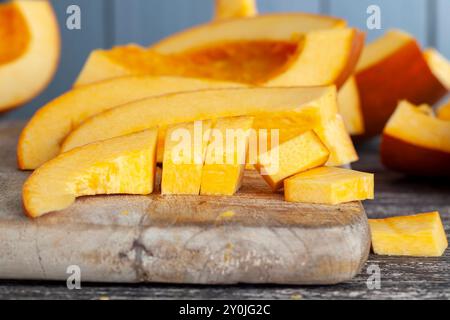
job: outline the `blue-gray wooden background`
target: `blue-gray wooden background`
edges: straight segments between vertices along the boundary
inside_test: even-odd
[[[57,13],[60,24],[63,41],[62,46],[62,57],[56,77],[47,90],[39,97],[24,107],[7,114],[6,118],[25,118],[33,114],[38,107],[70,88],[90,51],[96,48],[109,48],[114,45],[132,42],[147,45],[184,28],[208,21],[212,16],[214,0],[51,0]],[[370,41],[390,28],[400,28],[414,34],[423,46],[435,46],[450,59],[450,0],[257,0],[261,12],[290,11],[302,11],[335,15],[348,19],[349,23],[367,32]],[[67,18],[66,9],[70,4],[77,4],[81,7],[82,30],[69,30],[65,27]],[[367,31],[366,22],[368,5],[379,5],[381,9],[382,30]]]

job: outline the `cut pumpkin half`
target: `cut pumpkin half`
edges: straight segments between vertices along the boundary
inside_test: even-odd
[[[155,182],[157,130],[153,129],[127,136],[99,142],[75,149],[67,153],[62,154],[35,170],[25,183],[23,189],[23,202],[26,212],[30,217],[35,218],[54,211],[62,210],[70,206],[77,197],[100,194],[149,194],[153,192]]]
[[[268,86],[305,86],[337,84],[342,85],[351,74],[356,64],[363,46],[363,35],[354,29],[345,28],[345,21],[333,18],[302,14],[275,14],[243,19],[234,19],[211,23],[185,31],[165,39],[148,49],[133,45],[129,46],[117,47],[109,51],[99,50],[92,52],[76,83],[76,87],[116,76],[135,74],[170,75],[206,78]]]
[[[50,3],[45,0],[30,1],[26,0],[17,0],[0,5],[0,112],[22,105],[36,96],[45,88],[52,78],[56,70],[60,53],[60,46],[59,31],[56,19]]]
[[[176,77],[131,76],[112,79],[74,89],[64,94],[45,105],[34,115],[22,132],[17,148],[18,164],[19,168],[25,170],[35,169],[60,153],[61,144],[68,134],[88,118],[116,106],[145,98],[176,92],[215,88],[234,87],[242,87],[242,85],[234,83],[210,81],[206,80]]]
[[[358,159],[344,126],[335,124],[337,113],[337,103],[335,86],[323,87],[255,88],[207,90],[174,94],[147,99],[114,108],[91,118],[82,124],[67,137],[61,150],[66,151],[91,142],[131,133],[155,126],[160,126],[160,143],[158,155],[158,161],[162,160],[164,129],[169,125],[185,122],[236,116],[254,116],[253,128],[258,129],[274,129],[279,130],[280,141],[284,141],[290,138],[310,130],[317,130],[317,134],[332,152],[340,152],[332,157],[340,162],[333,165],[346,164]],[[328,131],[327,127],[332,128],[332,132]]]

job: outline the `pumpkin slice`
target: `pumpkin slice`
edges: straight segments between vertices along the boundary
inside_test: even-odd
[[[369,223],[372,236],[372,244],[374,252],[379,255],[402,256],[427,257],[438,257],[443,255],[448,245],[447,237],[438,211],[410,216],[405,216],[382,219],[369,219]]]
[[[184,123],[171,126],[168,128],[165,140],[161,192],[164,195],[178,194],[199,195],[202,178],[202,170],[204,162],[212,124],[210,120],[204,121],[197,121],[190,123]]]
[[[351,139],[345,127],[345,124],[341,115],[338,114],[333,117],[325,121],[320,125],[316,126],[312,126],[303,122],[299,122],[295,127],[288,125],[283,128],[281,136],[278,136],[278,143],[282,143],[294,138],[300,134],[313,128],[315,132],[326,146],[330,152],[330,156],[326,165],[333,166],[340,166],[344,163],[350,163],[358,160],[358,155]],[[246,169],[253,170],[259,155],[264,153],[270,149],[271,137],[272,132],[260,132],[256,137],[250,136],[251,140],[255,140],[260,147],[256,148],[250,149],[247,159]],[[259,118],[255,118],[254,128],[278,129],[279,124],[263,119],[261,125]],[[262,133],[264,142],[258,140]],[[262,142],[262,146],[259,144]]]
[[[327,167],[321,167],[298,174],[284,181],[285,200],[291,202],[299,202],[321,204],[327,204],[334,205],[347,202],[365,200],[374,198],[374,175],[372,174],[339,168]]]
[[[256,4],[256,0],[216,0],[215,11],[215,20],[221,20],[233,18],[250,17],[256,15],[258,12]]]
[[[424,53],[424,57],[433,73],[439,80],[448,91],[450,91],[450,62],[442,55],[438,51],[434,49],[427,49]]]
[[[80,126],[69,135],[62,146],[62,150],[66,151],[91,142],[131,133],[155,126],[160,126],[160,141],[158,155],[158,161],[162,161],[164,138],[164,128],[172,124],[193,121],[245,115],[255,117],[254,124],[254,129],[280,129],[280,140],[285,140],[315,128],[324,133],[328,130],[322,129],[332,120],[336,118],[337,108],[336,89],[332,87],[295,88],[262,88],[209,90],[194,92],[181,93],[147,99],[114,108],[89,119]],[[337,127],[333,134],[324,135],[323,143],[342,153],[334,157],[341,164],[352,162],[357,158],[355,151],[347,133],[343,125]],[[340,141],[344,137],[345,142]]]
[[[314,130],[326,146],[330,152],[330,157],[327,163],[330,166],[340,166],[345,163],[348,164],[358,160],[358,156],[351,139],[345,127],[343,119],[340,115],[336,115],[334,118],[324,123],[323,125],[315,127]]]
[[[35,169],[47,161],[59,154],[61,144],[67,135],[84,121],[90,117],[116,106],[141,99],[175,92],[224,87],[243,87],[240,84],[187,78],[172,77],[131,76],[112,79],[74,89],[64,94],[45,105],[34,115],[22,132],[17,148],[18,164],[20,169]]]
[[[450,102],[445,105],[439,108],[437,114],[438,118],[442,120],[450,121]]]
[[[347,81],[340,89],[338,93],[339,112],[341,115],[345,124],[345,126],[348,131],[350,135],[362,135],[364,132],[364,121],[361,108],[361,103],[358,89],[355,77],[351,76]]]
[[[245,167],[245,163],[250,131],[253,124],[253,117],[242,117],[222,118],[217,120],[212,131],[206,154],[205,162],[202,173],[201,190],[201,195],[232,195],[236,193],[241,186]]]
[[[450,176],[450,122],[435,117],[431,108],[425,105],[418,107],[407,102],[401,102],[384,129],[381,147],[381,156],[382,162],[387,168],[412,175],[431,176]]]
[[[261,174],[264,179],[274,191],[281,188],[285,179],[296,174],[326,164],[330,154],[328,150],[317,135],[312,130],[300,135],[295,138],[274,147],[267,152],[259,156],[255,167]]]
[[[60,45],[58,25],[51,6],[48,1],[33,1],[17,0],[0,5],[0,112],[22,105],[36,96],[47,86],[55,73],[60,53]]]
[[[149,49],[133,46],[118,47],[108,51],[98,50],[91,54],[76,83],[77,86],[117,76],[135,74],[173,75],[205,78],[269,86],[306,86],[335,84],[339,86],[344,83],[355,67],[363,45],[363,35],[354,29],[345,28],[345,22],[334,18],[302,14],[278,14],[242,19],[234,19],[211,23],[179,33],[164,40]]]
[[[446,95],[449,89],[448,82],[450,65],[442,57],[430,52],[424,55],[419,45],[414,37],[402,31],[392,30],[364,48],[355,73],[355,77],[358,88],[365,128],[364,137],[371,137],[381,133],[385,125],[395,110],[399,101],[407,100],[415,104],[434,104]]]
[[[91,144],[60,155],[34,171],[25,183],[23,189],[23,202],[26,212],[30,217],[35,218],[54,211],[62,210],[68,207],[75,201],[76,197],[100,194],[149,194],[153,192],[156,164],[155,158],[156,154],[157,129],[145,131],[131,135],[112,139]]]

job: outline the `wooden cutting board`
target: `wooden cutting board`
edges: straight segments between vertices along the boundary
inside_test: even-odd
[[[370,236],[366,215],[360,202],[337,206],[284,203],[282,194],[272,194],[258,174],[250,172],[246,174],[243,187],[239,193],[232,197],[188,196],[163,196],[156,194],[149,196],[99,196],[80,199],[69,209],[32,221],[22,214],[21,187],[28,174],[16,170],[15,147],[22,124],[0,122],[0,279],[40,279],[63,280],[68,278],[67,267],[74,265],[81,267],[81,281],[118,282],[157,282],[211,284],[255,283],[301,284],[332,284],[348,280],[358,273],[367,259],[370,246]]]

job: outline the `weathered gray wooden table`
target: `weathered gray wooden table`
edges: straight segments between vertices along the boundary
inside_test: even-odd
[[[42,282],[0,281],[0,299],[24,299],[28,298],[51,299],[203,299],[406,299],[450,299],[450,253],[448,249],[442,258],[421,258],[387,257],[371,255],[361,274],[349,282],[335,286],[308,287],[274,286],[192,286],[145,284],[129,285],[82,284],[81,290],[68,290],[64,282]],[[439,210],[448,235],[450,233],[450,181],[442,179],[426,179],[406,177],[400,174],[387,171],[379,164],[376,142],[360,148],[361,161],[354,165],[355,169],[376,173],[376,200],[364,203],[369,218],[381,217]],[[374,267],[381,269],[381,289],[369,289],[367,281]]]

